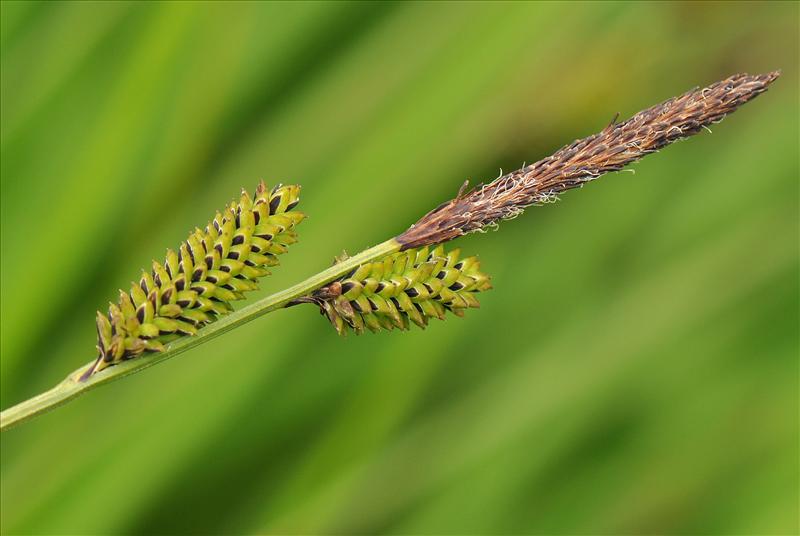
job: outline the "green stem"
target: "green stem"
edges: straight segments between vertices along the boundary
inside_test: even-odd
[[[55,408],[84,393],[101,385],[138,372],[206,342],[267,313],[281,308],[294,299],[301,297],[346,274],[362,264],[373,261],[400,250],[401,244],[394,239],[390,239],[343,261],[289,288],[271,295],[229,314],[202,328],[196,336],[180,338],[167,345],[164,352],[143,355],[107,368],[82,381],[78,378],[93,364],[94,360],[73,372],[64,380],[50,390],[7,409],[0,413],[0,430],[4,430]]]

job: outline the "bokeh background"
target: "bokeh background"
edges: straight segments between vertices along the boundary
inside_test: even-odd
[[[399,233],[417,217],[455,193],[464,179],[488,180],[604,127],[618,110],[623,118],[694,86],[739,73],[784,69],[774,88],[713,129],[635,165],[636,174],[614,174],[503,225],[501,231],[458,240],[465,253],[479,253],[497,288],[482,297],[482,308],[423,330],[340,339],[311,306],[272,314],[153,369],[96,391],[2,436],[2,533],[7,534],[308,534],[796,534],[798,530],[798,145],[798,3],[66,3],[2,2],[2,407],[7,407],[53,385],[93,356],[95,314],[145,266],[257,179],[303,184],[301,239],[253,300],[317,272],[344,248],[352,253]]]

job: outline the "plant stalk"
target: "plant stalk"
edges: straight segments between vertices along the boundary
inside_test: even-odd
[[[293,286],[264,298],[231,313],[200,329],[197,335],[182,337],[168,344],[164,352],[146,354],[107,368],[90,376],[84,380],[80,379],[84,372],[96,362],[93,360],[70,374],[59,384],[47,391],[0,412],[0,431],[5,430],[55,408],[94,388],[140,371],[171,358],[270,312],[283,308],[293,300],[307,295],[313,291],[348,273],[362,264],[373,261],[400,250],[402,245],[394,239],[390,239],[342,261],[320,272]]]

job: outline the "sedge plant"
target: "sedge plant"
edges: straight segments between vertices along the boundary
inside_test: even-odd
[[[618,170],[674,142],[699,133],[766,90],[780,72],[759,75],[738,74],[703,88],[697,88],[640,112],[622,123],[615,119],[600,132],[567,145],[546,158],[471,189],[466,182],[455,197],[432,210],[399,235],[351,257],[337,258],[334,265],[299,283],[237,310],[233,304],[258,285],[297,239],[296,229],[305,217],[296,208],[300,200],[300,186],[279,184],[271,189],[261,181],[252,195],[245,191],[201,228],[196,228],[176,250],[168,250],[164,262],[153,262],[105,312],[97,312],[97,356],[50,390],[1,412],[0,427],[4,430],[54,408],[98,386],[116,380],[166,360],[272,311],[306,303],[317,307],[338,333],[410,329],[412,324],[424,329],[432,318],[441,320],[479,306],[476,295],[491,288],[490,277],[482,271],[477,256],[462,257],[457,249],[447,249],[444,244],[462,235],[495,227],[503,220],[518,216],[528,207],[556,201],[562,192],[579,187],[607,173]]]

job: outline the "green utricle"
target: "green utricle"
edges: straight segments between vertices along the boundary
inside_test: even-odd
[[[465,309],[480,307],[474,294],[491,288],[489,277],[481,271],[477,257],[470,257],[459,260],[459,249],[446,252],[442,245],[430,251],[427,247],[391,254],[379,261],[363,264],[345,277],[319,290],[308,300],[317,304],[340,334],[345,334],[349,327],[359,335],[366,329],[375,332],[397,328],[407,330],[412,322],[424,329],[430,318],[444,319],[447,310],[461,317]]]
[[[239,200],[231,203],[203,229],[196,228],[177,250],[168,250],[164,264],[154,261],[151,271],[143,271],[138,282],[132,282],[129,292],[121,291],[118,303],[111,303],[107,314],[97,313],[98,360],[87,376],[122,361],[133,358],[147,351],[162,351],[165,343],[178,337],[197,334],[198,328],[233,310],[231,302],[242,299],[246,291],[257,289],[258,279],[269,274],[268,267],[279,264],[277,256],[287,251],[289,245],[298,241],[294,229],[305,217],[301,212],[293,210],[299,201],[300,186],[294,185],[279,185],[271,190],[261,181],[252,198],[244,189]]]

